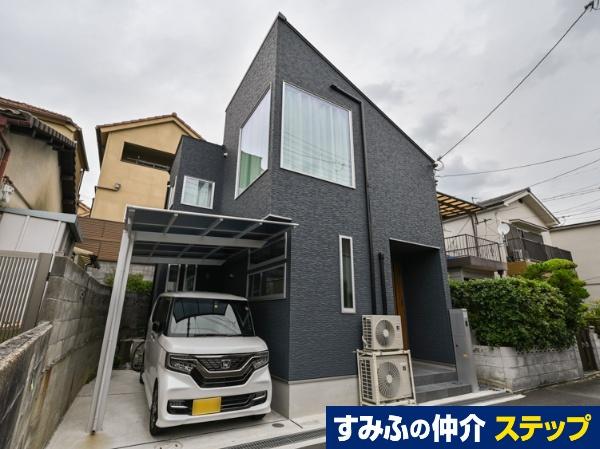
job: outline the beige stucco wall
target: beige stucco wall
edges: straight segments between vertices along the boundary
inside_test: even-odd
[[[29,208],[47,211],[62,212],[62,194],[60,184],[60,170],[57,152],[44,142],[27,136],[6,133],[5,137],[11,150],[5,174],[13,183],[20,193],[15,192],[12,196],[8,207],[21,208]]]
[[[516,201],[510,205],[487,211],[482,211],[477,213],[477,223],[476,227],[478,237],[484,238],[490,240],[500,243],[503,259],[506,262],[506,250],[503,243],[503,239],[497,230],[500,223],[503,222],[508,223],[513,220],[522,220],[538,226],[545,227],[545,224],[527,204]],[[470,218],[467,216],[443,222],[444,235],[447,237],[463,234],[475,235]],[[549,231],[541,231],[544,243],[548,245],[553,245],[551,236]]]
[[[553,242],[559,247],[572,251],[574,262],[578,265],[577,270],[579,277],[587,282],[587,289],[590,295],[587,301],[600,300],[600,224],[590,225],[590,226],[574,228],[551,232]]]
[[[121,185],[120,190],[114,191],[97,188],[92,209],[91,217],[101,219],[123,222],[126,204],[163,208],[170,174],[166,171],[137,165],[121,161],[121,157],[124,143],[127,142],[170,153],[175,155],[181,136],[186,133],[172,121],[110,132],[107,139],[98,186],[103,187],[112,187],[117,183]]]

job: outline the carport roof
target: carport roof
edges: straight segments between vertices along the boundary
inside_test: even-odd
[[[269,239],[297,225],[289,220],[278,217],[270,217],[270,219],[257,219],[211,214],[149,208],[129,205],[126,210],[125,227],[133,241],[131,263],[154,264],[176,264],[183,263],[220,266],[232,257],[245,250],[263,247]]]

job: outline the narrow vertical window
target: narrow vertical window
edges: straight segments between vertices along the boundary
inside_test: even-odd
[[[259,176],[266,171],[268,167],[269,145],[270,114],[271,94],[271,90],[269,89],[254,110],[251,115],[242,127],[240,131],[239,146],[237,166],[236,197],[249,187]]]
[[[355,313],[355,296],[354,279],[353,254],[352,237],[340,236],[339,239],[340,265],[340,277],[341,299],[341,308],[343,313]]]
[[[169,208],[170,210],[174,203],[176,189],[177,181],[177,177],[176,175],[172,184],[169,188],[168,205],[168,210]]]

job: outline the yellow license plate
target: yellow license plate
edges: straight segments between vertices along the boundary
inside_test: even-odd
[[[207,414],[218,413],[221,411],[221,397],[214,397],[210,398],[199,399],[193,400],[192,413],[193,416],[203,415]]]

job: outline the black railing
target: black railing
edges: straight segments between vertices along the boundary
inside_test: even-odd
[[[507,245],[508,261],[536,261],[541,262],[556,258],[571,260],[573,260],[571,252],[560,248],[544,244],[544,243],[522,238],[512,238],[507,240]]]
[[[467,234],[459,235],[445,238],[446,257],[462,257],[471,256],[494,261],[502,262],[500,247],[498,243],[493,241]]]

